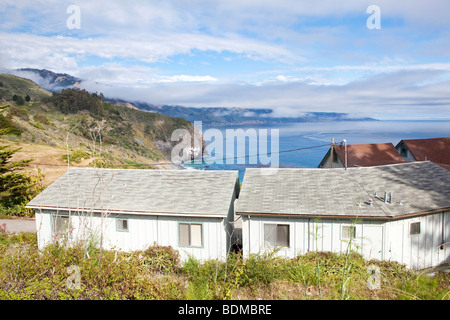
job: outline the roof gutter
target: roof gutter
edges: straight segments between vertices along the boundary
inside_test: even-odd
[[[118,214],[141,215],[163,216],[184,217],[191,217],[214,218],[226,218],[227,214],[221,215],[217,214],[215,215],[211,214],[191,213],[182,213],[160,212],[137,211],[119,210],[102,209],[80,208],[60,207],[44,206],[40,206],[28,205],[25,207],[29,209],[40,210],[65,211],[80,212],[99,213]]]
[[[361,219],[376,220],[394,220],[416,216],[430,214],[447,211],[450,211],[450,207],[445,208],[436,209],[414,213],[406,214],[395,216],[378,216],[344,215],[337,215],[299,214],[272,213],[245,212],[236,212],[237,215],[245,215],[279,217],[299,217],[310,218],[314,217],[331,218],[356,219],[355,218]]]

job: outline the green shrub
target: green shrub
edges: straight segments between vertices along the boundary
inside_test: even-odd
[[[171,247],[161,246],[155,244],[142,251],[125,252],[112,250],[102,250],[94,246],[89,247],[82,243],[67,247],[56,242],[38,251],[36,233],[13,234],[6,231],[0,225],[0,299],[192,299],[224,299],[239,298],[242,293],[246,298],[271,297],[295,299],[342,299],[341,286],[344,266],[350,265],[349,279],[346,285],[344,299],[450,299],[450,274],[438,273],[432,277],[409,270],[400,264],[384,261],[364,261],[360,255],[353,253],[349,255],[326,252],[311,252],[293,259],[275,257],[275,252],[253,255],[246,259],[237,254],[230,255],[226,261],[212,260],[201,262],[191,256],[180,266],[179,253]],[[380,290],[369,290],[366,282],[368,277],[367,268],[373,264],[380,268],[382,280]],[[318,276],[321,277],[322,295],[317,295]],[[320,259],[321,275],[317,273],[316,259]],[[78,271],[80,282],[73,281]],[[73,265],[78,268],[71,272]],[[346,257],[350,263],[346,264]]]
[[[3,248],[0,257],[0,298],[5,299],[125,299],[180,299],[184,288],[184,284],[181,278],[174,276],[155,276],[141,260],[135,252],[129,253],[110,250],[92,250],[88,258],[84,245],[78,244],[68,248],[57,243],[49,245],[40,251],[33,245],[11,246],[7,249]],[[71,266],[76,266],[79,271],[79,287],[69,285],[76,274],[69,272]]]
[[[29,120],[29,114],[27,110],[23,107],[11,106],[8,109],[8,114],[11,115],[12,115],[26,121]]]
[[[38,113],[34,115],[33,118],[35,121],[46,125],[50,125],[51,124],[48,118],[45,114],[42,113]]]
[[[29,123],[34,127],[41,130],[45,130],[45,128],[39,123],[30,121]]]
[[[231,255],[227,261],[209,260],[202,263],[193,257],[189,257],[184,263],[182,268],[182,272],[189,280],[188,286],[185,293],[185,297],[188,299],[198,300],[223,299],[229,299],[232,290],[236,287],[240,274],[243,268],[242,260],[233,255]]]
[[[239,283],[242,285],[249,285],[262,284],[268,286],[276,280],[282,278],[287,278],[289,273],[286,262],[286,259],[280,258],[276,256],[276,251],[271,251],[258,254],[254,254],[250,255],[246,262],[244,272],[244,276]]]
[[[8,118],[0,114],[0,134],[9,134],[19,136],[22,134],[22,129],[20,128],[16,125]]]
[[[5,217],[7,218],[15,216],[18,217],[30,217],[34,216],[34,211],[29,209],[25,208],[25,203],[12,205],[8,205],[8,206],[1,203],[0,204],[0,218]]]
[[[82,150],[76,150],[69,154],[69,158],[70,162],[80,163],[82,159],[88,159],[92,156],[87,152]],[[64,161],[67,161],[68,157],[67,154],[65,154],[60,158]]]
[[[12,100],[17,104],[15,105],[19,105],[19,106],[24,104],[25,103],[25,99],[21,96],[16,94],[14,94],[12,98]]]
[[[148,268],[150,271],[157,272],[170,273],[177,272],[180,268],[180,259],[178,251],[169,246],[161,246],[154,243],[153,246],[150,246],[145,250],[141,253],[139,250],[137,253],[142,261]]]
[[[14,233],[7,230],[5,223],[0,226],[0,254],[2,251],[2,249],[5,250],[9,247],[13,247],[19,245],[24,245],[37,246],[37,238],[36,233],[25,233],[27,232]]]

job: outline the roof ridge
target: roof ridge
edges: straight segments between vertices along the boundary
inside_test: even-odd
[[[119,168],[90,168],[76,167],[72,167],[68,169],[70,170],[83,171],[121,171],[125,172],[130,171],[136,171],[143,172],[141,171],[152,172],[160,172],[158,173],[164,172],[164,173],[168,172],[175,173],[173,172],[180,173],[190,173],[194,172],[211,173],[219,173],[217,172],[224,173],[236,173],[240,170],[198,170],[192,169],[194,170],[176,169],[143,169],[133,168],[129,169]]]
[[[435,138],[426,138],[410,139],[402,139],[402,141],[420,141],[431,140],[435,140],[450,139],[450,137],[439,137]]]
[[[395,163],[379,165],[375,166],[362,166],[348,167],[347,170],[355,170],[359,169],[363,170],[367,170],[375,168],[383,167],[396,166],[405,166],[420,163],[435,163],[429,160],[424,160],[426,161],[411,161],[399,163]],[[299,170],[297,171],[304,170],[304,171],[313,170],[320,172],[320,171],[341,170],[345,171],[345,168],[341,167],[343,168],[246,168],[245,170],[253,171],[260,170],[280,170],[284,171],[295,170]]]

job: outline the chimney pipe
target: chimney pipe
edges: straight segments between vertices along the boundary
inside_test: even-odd
[[[330,160],[329,167],[331,168],[333,167],[334,155],[334,148],[335,142],[333,137],[331,140],[331,145]]]
[[[345,170],[347,170],[347,143],[346,139],[343,139],[344,146],[345,160]]]

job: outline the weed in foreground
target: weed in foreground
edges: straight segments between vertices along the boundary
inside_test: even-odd
[[[436,273],[434,277],[412,271],[397,263],[382,261],[365,261],[361,255],[352,252],[347,255],[328,252],[311,252],[293,259],[281,258],[270,252],[246,257],[236,254],[230,255],[226,261],[212,260],[201,262],[191,257],[181,265],[178,252],[170,247],[153,245],[142,251],[124,252],[113,250],[101,250],[90,246],[88,255],[86,245],[78,244],[68,247],[56,243],[38,251],[35,234],[12,234],[0,231],[0,299],[93,299],[97,300],[110,299],[262,299],[336,299],[342,298],[342,271],[351,264],[351,272],[347,274],[345,290],[346,299],[382,299],[386,300],[411,299],[450,300],[450,273]],[[380,288],[372,291],[367,285],[369,265],[380,269]],[[320,293],[317,269],[317,262],[320,266]]]

